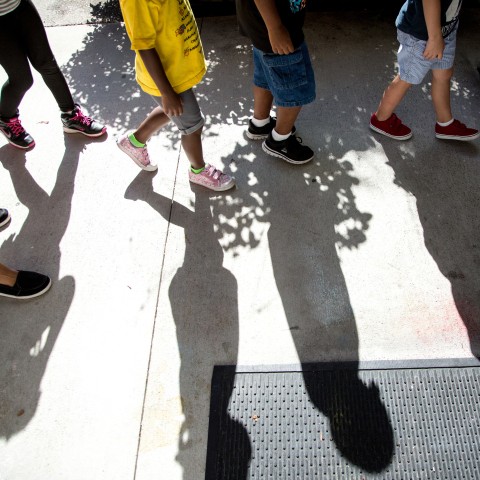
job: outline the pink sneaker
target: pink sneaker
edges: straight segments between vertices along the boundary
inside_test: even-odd
[[[189,178],[190,182],[201,185],[212,190],[217,191],[224,191],[229,189],[235,186],[235,182],[233,178],[212,166],[213,165],[206,164],[204,169],[200,174],[196,174],[189,169]]]
[[[437,138],[441,139],[445,139],[465,141],[469,141],[477,139],[480,135],[478,130],[466,127],[466,125],[455,119],[451,124],[445,127],[441,126],[436,122],[435,129],[435,134]]]
[[[157,170],[158,166],[150,162],[148,151],[146,147],[135,147],[130,141],[127,134],[120,137],[117,141],[117,146],[125,153],[141,168],[147,171],[153,171]]]
[[[412,137],[412,133],[410,128],[404,125],[398,117],[393,113],[387,120],[383,121],[379,121],[374,113],[371,117],[370,124],[370,128],[375,131],[388,137],[398,140],[406,140]]]

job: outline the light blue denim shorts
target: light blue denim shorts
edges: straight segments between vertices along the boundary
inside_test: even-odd
[[[204,120],[193,89],[190,89],[179,94],[183,103],[183,113],[179,116],[169,116],[170,120],[176,125],[182,135],[189,135],[204,126]],[[162,97],[158,97],[152,95],[153,99],[162,107]]]
[[[397,58],[399,66],[399,73],[401,80],[411,84],[417,85],[421,83],[428,72],[433,69],[446,70],[453,67],[456,47],[457,27],[444,39],[445,46],[442,59],[427,60],[423,56],[427,42],[419,39],[400,30],[397,30],[397,36],[400,46],[397,54]]]
[[[253,47],[254,67],[253,81],[255,86],[268,90],[272,93],[276,105],[282,107],[296,107],[305,105],[314,101],[315,97],[315,79],[307,46],[304,41],[292,54],[282,55],[271,53],[266,53]]]

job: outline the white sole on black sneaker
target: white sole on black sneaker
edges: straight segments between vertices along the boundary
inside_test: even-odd
[[[8,214],[7,218],[0,222],[0,228],[6,225],[10,222],[11,218],[10,214]]]
[[[371,129],[376,132],[390,138],[401,141],[407,140],[411,138],[413,134],[410,132],[409,134],[402,136],[396,136],[389,134],[386,132],[378,128],[371,124],[369,125]]]
[[[76,129],[72,129],[67,127],[63,127],[64,132],[67,133],[72,134],[79,133],[85,135],[85,136],[94,138],[102,136],[106,131],[106,127],[100,132],[99,133],[89,134],[82,131]]]
[[[18,296],[9,294],[2,292],[0,292],[0,296],[11,298],[18,300],[27,300],[41,296],[49,290],[52,284],[51,278],[50,280],[49,278],[49,283],[40,291],[34,294],[26,296]]]
[[[304,164],[309,162],[314,158],[314,154],[309,158],[308,159],[299,161],[290,159],[289,157],[279,152],[268,147],[268,146],[265,141],[264,141],[262,145],[262,149],[268,154],[275,157],[280,158],[291,164],[299,165]]]
[[[254,134],[250,132],[247,129],[246,134],[246,135],[249,139],[254,140],[263,140],[267,138],[268,136],[268,134]]]

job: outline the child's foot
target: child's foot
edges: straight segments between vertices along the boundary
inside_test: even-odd
[[[15,284],[11,286],[0,284],[0,296],[25,300],[26,299],[37,297],[48,291],[51,285],[51,281],[48,276],[34,272],[24,271],[19,271],[17,277]]]
[[[0,118],[0,130],[6,138],[10,144],[18,148],[23,149],[29,149],[35,147],[35,142],[31,135],[27,133],[21,124],[18,115],[8,119]]]
[[[11,218],[9,213],[6,209],[2,208],[0,208],[0,227],[2,227],[8,223],[10,223],[9,222]]]
[[[435,128],[435,132],[436,138],[443,139],[466,141],[476,140],[480,135],[479,131],[475,129],[466,127],[466,125],[457,120],[453,120],[451,124],[447,126],[442,126],[436,123]]]
[[[314,156],[313,150],[307,146],[303,145],[301,138],[291,134],[286,140],[276,141],[273,138],[272,134],[270,133],[262,145],[263,150],[270,155],[280,158],[292,164],[303,164],[312,160]]]
[[[370,128],[378,133],[397,140],[406,140],[412,137],[412,133],[410,128],[403,124],[399,118],[393,113],[387,120],[383,121],[378,120],[374,112],[371,117],[370,124]]]
[[[252,121],[252,119],[249,120],[249,125],[246,133],[247,137],[253,140],[263,140],[267,138],[270,133],[276,125],[276,117],[270,117],[269,123],[261,127],[256,126]],[[296,130],[296,126],[293,126],[291,134],[295,134]]]
[[[190,168],[189,171],[189,178],[190,182],[201,185],[212,190],[217,191],[224,191],[229,189],[235,186],[235,180],[230,176],[217,169],[212,165],[206,164],[204,169],[198,174],[194,173]]]
[[[133,160],[138,166],[144,170],[149,171],[154,171],[158,169],[157,165],[151,163],[148,152],[147,147],[137,147],[132,144],[128,137],[128,133],[117,140],[117,146]]]
[[[78,104],[75,104],[75,107],[72,113],[61,113],[61,119],[63,124],[63,128],[66,133],[80,133],[89,137],[98,137],[104,134],[106,130],[106,127],[97,121],[85,115]]]

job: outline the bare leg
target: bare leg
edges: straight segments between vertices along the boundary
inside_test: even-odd
[[[384,93],[383,97],[375,114],[379,121],[385,121],[390,117],[411,86],[412,85],[400,79],[399,75],[397,75],[387,88]]]
[[[432,78],[432,89],[431,91],[433,104],[435,109],[437,122],[444,123],[450,121],[453,117],[451,110],[450,97],[450,92],[451,78],[453,74],[453,68],[446,70],[432,70],[433,77]]]
[[[185,152],[190,163],[194,169],[199,169],[205,166],[203,155],[203,151],[201,138],[202,128],[188,135],[182,135],[181,140],[182,146]]]
[[[18,271],[14,270],[11,269],[4,265],[0,263],[0,284],[12,287],[14,286],[17,279]]]
[[[254,118],[261,120],[268,118],[273,104],[273,97],[270,91],[256,86],[253,87],[254,105]]]
[[[164,113],[162,108],[159,106],[154,108],[151,112],[140,125],[134,133],[135,137],[138,141],[142,143],[146,143],[150,138],[150,137],[164,126],[170,121],[169,117]]]
[[[278,134],[282,135],[286,135],[290,133],[298,116],[300,112],[302,107],[277,107],[277,123],[275,129]]]

